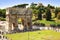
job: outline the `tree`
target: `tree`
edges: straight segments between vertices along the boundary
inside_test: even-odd
[[[57,13],[57,17],[60,21],[60,11],[58,15]]]
[[[50,8],[47,8],[46,15],[46,20],[49,21],[51,20],[51,15]]]
[[[32,3],[31,2],[30,8],[32,9],[36,9],[36,5],[38,4]]]
[[[13,6],[14,7],[24,8],[29,4],[21,4]]]
[[[0,20],[5,21],[6,14],[5,16],[6,13],[6,10],[4,9],[0,9]]]
[[[58,12],[60,12],[60,8],[57,8],[56,6],[55,11],[55,19],[57,16]]]
[[[6,18],[6,10],[4,9],[2,9],[2,14],[3,18]]]
[[[41,20],[42,20],[42,15],[45,11],[45,7],[41,4],[39,5],[38,5],[37,9],[39,10],[38,15],[38,19]]]
[[[38,4],[32,3],[31,3],[30,7],[32,10],[32,12],[35,17],[35,20],[37,15],[38,14],[38,10],[36,9],[36,5]]]
[[[52,17],[51,13],[53,8],[54,10],[55,8],[55,7],[50,5],[49,3],[45,10],[46,12],[46,20],[50,21],[52,19],[51,15]]]
[[[57,8],[56,6],[55,13],[55,18],[58,17],[56,18],[60,19],[60,8],[59,7]]]
[[[0,9],[0,17],[5,18],[6,17],[5,13],[6,15],[6,10],[4,9]]]
[[[39,11],[35,9],[31,12],[34,14],[35,18],[36,20],[37,18],[38,12]]]
[[[0,8],[0,17],[2,17],[2,10]]]
[[[49,3],[47,7],[51,8],[49,9],[54,9],[55,7],[50,5]]]

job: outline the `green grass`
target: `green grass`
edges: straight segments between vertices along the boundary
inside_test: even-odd
[[[38,22],[39,23],[50,24],[56,24],[54,25],[58,24],[54,21],[50,21],[42,20],[38,20],[33,22],[34,23]]]
[[[43,31],[39,31],[29,32],[29,40],[60,40],[60,33],[58,32],[57,32],[50,30],[41,30]],[[25,33],[21,33],[9,34],[6,35],[7,37],[13,40],[28,40],[28,32],[23,32]]]

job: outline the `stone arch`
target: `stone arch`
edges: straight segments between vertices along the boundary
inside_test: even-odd
[[[22,23],[24,26],[24,28],[27,27],[26,29],[31,29],[32,27],[32,11],[30,9],[24,8],[20,9],[22,8],[7,8],[6,11],[6,20],[8,24],[8,27],[9,33],[12,29],[12,23],[15,30],[16,29],[18,25],[18,18],[21,18],[22,22]]]

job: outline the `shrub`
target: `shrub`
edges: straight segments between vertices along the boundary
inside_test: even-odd
[[[7,21],[5,20],[7,19],[3,18],[0,17],[1,22],[2,21]]]
[[[56,27],[56,25],[54,24],[50,24],[51,27]]]
[[[60,12],[57,16],[58,19],[60,19]]]

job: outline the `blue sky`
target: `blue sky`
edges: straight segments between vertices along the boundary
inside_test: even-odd
[[[60,8],[60,0],[0,0],[0,8],[5,8],[9,7],[20,4],[27,3],[29,4],[33,2],[36,3],[41,3],[46,6],[48,4],[50,4],[54,6],[59,6]]]

